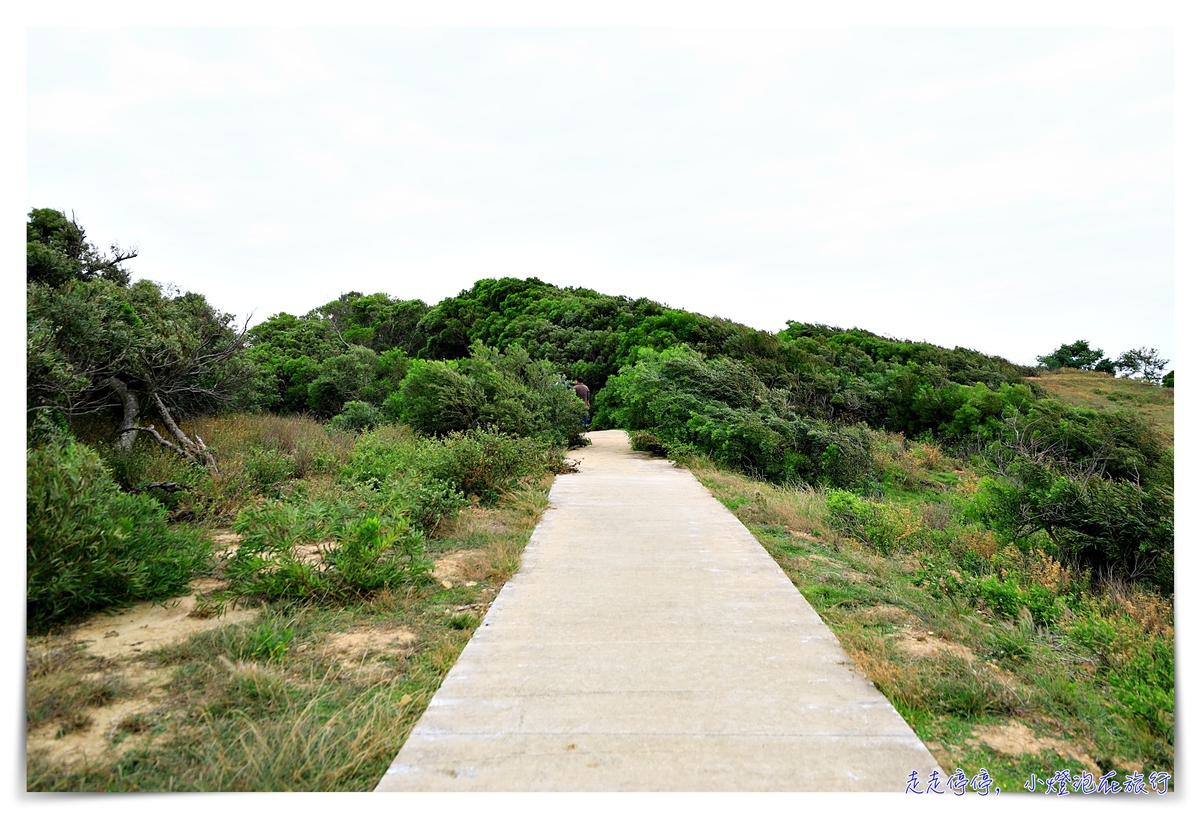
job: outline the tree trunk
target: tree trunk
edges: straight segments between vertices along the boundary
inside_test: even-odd
[[[198,462],[201,455],[204,459],[210,470],[215,473],[219,473],[215,459],[197,433],[195,442],[188,438],[175,421],[168,409],[156,392],[151,394],[161,417],[171,433],[179,440],[188,457]]]
[[[117,441],[117,447],[122,450],[130,450],[133,446],[136,439],[139,414],[139,408],[136,395],[130,391],[125,383],[115,377],[110,377],[107,384],[116,392],[121,401],[123,410],[123,419]]]

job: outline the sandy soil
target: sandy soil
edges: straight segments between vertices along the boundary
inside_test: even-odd
[[[975,656],[970,649],[962,645],[941,638],[928,631],[910,629],[898,635],[895,644],[903,651],[913,656],[926,657],[933,656],[940,652],[946,652],[970,661],[975,661]]]
[[[206,618],[193,616],[196,600],[194,594],[169,600],[163,603],[143,603],[114,614],[99,614],[63,636],[66,641],[85,643],[88,653],[107,658],[132,657],[183,640],[195,634],[227,624],[248,620],[258,615],[258,608],[245,608],[229,607],[222,616]],[[221,586],[216,580],[200,580],[193,582],[194,591],[206,592]]]
[[[479,572],[486,571],[486,555],[481,553],[467,550],[451,552],[436,559],[432,574],[435,579],[439,580],[444,588],[451,588],[458,583],[467,587],[474,587],[478,582],[468,577],[477,576]]]
[[[1044,737],[1037,737],[1029,727],[1019,722],[1010,722],[1006,724],[980,728],[972,733],[972,740],[968,744],[982,744],[996,752],[1011,756],[1036,755],[1046,750],[1052,750],[1064,758],[1076,760],[1095,776],[1103,775],[1101,770],[1091,755],[1081,748],[1064,740]]]
[[[68,765],[112,762],[135,743],[153,741],[151,726],[158,710],[168,705],[164,687],[172,677],[169,671],[140,660],[141,654],[181,641],[197,633],[257,617],[259,609],[230,607],[220,616],[202,618],[192,616],[197,601],[194,594],[158,603],[143,603],[114,614],[99,614],[56,637],[30,640],[28,648],[31,652],[50,651],[68,644],[81,645],[88,654],[107,660],[103,671],[90,675],[117,678],[132,695],[119,697],[104,707],[84,708],[79,715],[88,723],[85,728],[59,736],[60,726],[57,722],[45,724],[27,734],[27,753],[46,753],[52,761]],[[195,592],[208,592],[222,584],[214,580],[201,579],[191,583]]]
[[[337,657],[343,668],[349,671],[379,675],[387,673],[387,666],[377,660],[390,656],[401,657],[411,652],[417,638],[411,630],[395,627],[363,629],[333,635],[325,641],[325,650]]]

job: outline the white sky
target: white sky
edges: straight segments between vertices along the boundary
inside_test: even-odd
[[[1082,337],[1111,354],[1145,344],[1173,358],[1173,48],[1171,29],[807,29],[768,29],[112,29],[32,29],[28,37],[28,205],[73,210],[95,243],[138,243],[134,274],[202,292],[220,309],[261,320],[281,310],[300,314],[351,289],[436,302],[485,277],[522,276],[636,296],[777,331],[790,319],[860,327],[890,335],[975,348],[1023,362]]]

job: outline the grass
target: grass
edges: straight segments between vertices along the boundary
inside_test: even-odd
[[[166,648],[116,659],[96,659],[69,642],[69,633],[31,639],[27,667],[27,735],[44,737],[29,744],[26,787],[31,791],[359,791],[374,788],[506,580],[519,568],[521,552],[546,505],[552,475],[544,474],[441,521],[425,543],[426,556],[437,561],[436,573],[340,606],[282,601],[266,605],[257,620],[223,625]],[[221,447],[222,480],[247,487],[211,494],[222,502],[208,506],[204,518],[221,534],[241,496],[262,497],[303,484],[312,495],[335,497],[344,490],[331,477],[351,451],[310,421],[263,416],[207,421],[200,433],[212,448]],[[251,453],[273,450],[296,459],[307,444],[310,451],[327,452],[332,461],[301,476],[291,475],[282,489],[244,483]],[[48,748],[88,733],[91,753],[86,760],[58,758]],[[180,467],[148,449],[141,479],[166,479]],[[128,710],[112,727],[98,733],[100,725]]]
[[[885,553],[839,533],[826,508],[824,491],[803,487],[780,487],[726,471],[698,457],[687,464],[699,480],[751,530],[839,639],[856,666],[884,693],[948,772],[961,767],[969,777],[984,766],[1005,791],[1017,791],[1032,773],[1046,779],[1062,768],[1118,773],[1118,781],[1135,772],[1174,771],[1173,694],[1164,699],[1162,674],[1146,683],[1146,644],[1174,648],[1172,601],[1120,583],[1111,583],[1096,595],[1084,592],[1060,620],[1038,627],[1024,608],[1013,619],[997,613],[983,600],[951,591],[966,576],[949,561],[928,552],[938,540]],[[966,468],[917,452],[931,474],[908,481],[896,477],[884,500],[891,507],[908,508],[923,527],[941,523],[956,494],[972,491],[973,477]],[[990,533],[961,530],[944,547],[991,565],[1024,583],[1040,582],[1062,594],[1080,585],[1067,569],[1042,554],[1023,554],[998,542]],[[1124,673],[1141,679],[1136,707],[1117,701]],[[937,479],[939,474],[956,475],[951,486]],[[901,463],[892,472],[917,475]],[[1088,643],[1087,628],[1102,635]]]
[[[1129,409],[1145,417],[1170,440],[1174,441],[1174,413],[1173,388],[1163,388],[1138,380],[1114,377],[1104,373],[1067,369],[1040,373],[1030,380],[1070,404],[1086,408],[1110,410],[1117,408]]]

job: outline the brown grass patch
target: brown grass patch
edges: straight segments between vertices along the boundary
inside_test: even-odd
[[[862,609],[856,613],[856,618],[866,624],[874,624],[885,623],[906,625],[915,624],[916,620],[910,613],[897,606],[885,604],[881,604]]]
[[[992,531],[981,532],[969,530],[962,533],[955,544],[964,551],[971,552],[985,560],[991,560],[999,551],[1001,546]]]
[[[1129,378],[1118,378],[1102,373],[1065,369],[1060,371],[1041,373],[1028,381],[1040,386],[1070,404],[1092,409],[1109,410],[1120,408],[1128,409],[1145,418],[1172,443],[1174,438],[1174,411],[1173,388],[1164,388]]]

